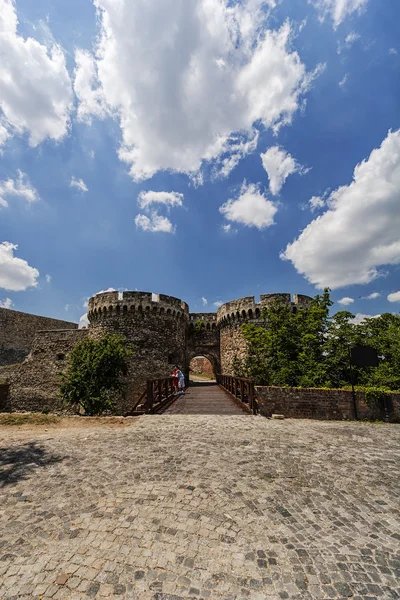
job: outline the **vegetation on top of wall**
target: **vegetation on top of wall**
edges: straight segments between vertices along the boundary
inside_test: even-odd
[[[197,333],[202,333],[205,331],[206,327],[205,321],[203,320],[197,320],[194,325],[194,332]]]
[[[371,399],[391,390],[400,390],[400,315],[384,314],[379,317],[366,319],[358,325],[353,322],[354,315],[348,311],[341,311],[330,317],[329,310],[333,303],[330,298],[330,289],[325,289],[322,295],[316,295],[308,309],[301,309],[293,313],[291,308],[277,299],[262,312],[266,322],[263,328],[254,324],[244,324],[241,329],[247,344],[247,356],[242,360],[235,357],[233,367],[235,375],[254,379],[257,385],[289,386],[294,387],[341,389],[351,384],[351,370],[349,358],[349,349],[357,345],[368,345],[376,350],[380,359],[379,366],[365,368],[353,367],[353,379],[354,383],[367,389],[366,395]]]
[[[60,375],[62,382],[60,389],[61,396],[67,404],[77,407],[82,407],[86,415],[94,416],[99,415],[108,410],[112,410],[115,405],[117,396],[123,396],[125,392],[125,383],[123,378],[127,373],[127,359],[132,353],[124,337],[108,334],[100,339],[85,338],[71,351],[69,366],[66,373]]]

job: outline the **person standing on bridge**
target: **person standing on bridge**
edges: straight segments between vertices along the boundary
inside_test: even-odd
[[[175,394],[178,394],[179,381],[179,377],[178,373],[180,372],[179,368],[176,366],[175,366],[172,373],[173,382],[172,382],[175,392]]]
[[[179,394],[184,394],[185,392],[185,377],[183,373],[179,368],[177,374],[178,378],[178,382]]]

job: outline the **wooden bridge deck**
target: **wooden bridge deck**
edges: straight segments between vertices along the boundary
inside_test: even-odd
[[[186,390],[185,394],[177,398],[164,414],[189,414],[193,415],[198,414],[207,415],[205,414],[218,415],[243,415],[247,413],[238,406],[233,399],[216,384],[217,383],[201,383],[193,384]]]

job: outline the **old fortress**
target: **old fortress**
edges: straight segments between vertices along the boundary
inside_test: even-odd
[[[246,351],[246,345],[241,333],[241,324],[250,322],[262,326],[264,322],[262,315],[263,309],[276,299],[285,303],[294,311],[307,307],[312,299],[307,296],[284,294],[263,294],[257,303],[254,297],[246,297],[223,304],[216,313],[191,313],[187,304],[182,300],[166,295],[132,291],[119,292],[115,291],[97,294],[89,300],[88,307],[89,328],[79,330],[77,324],[41,317],[7,309],[0,309],[0,380],[8,380],[11,384],[10,402],[12,410],[43,410],[61,407],[58,396],[59,374],[67,367],[69,354],[76,344],[87,336],[100,337],[106,333],[114,333],[125,336],[133,345],[134,351],[130,360],[128,378],[128,392],[124,405],[117,408],[126,413],[133,401],[144,388],[146,380],[170,375],[173,365],[178,364],[188,374],[190,361],[197,356],[203,356],[209,359],[215,373],[232,374],[232,363],[235,356],[242,358]]]

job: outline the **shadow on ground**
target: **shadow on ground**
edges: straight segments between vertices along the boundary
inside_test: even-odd
[[[10,485],[27,478],[37,469],[61,462],[63,458],[52,454],[36,442],[32,441],[21,445],[6,448],[0,447],[0,487],[4,487]]]

